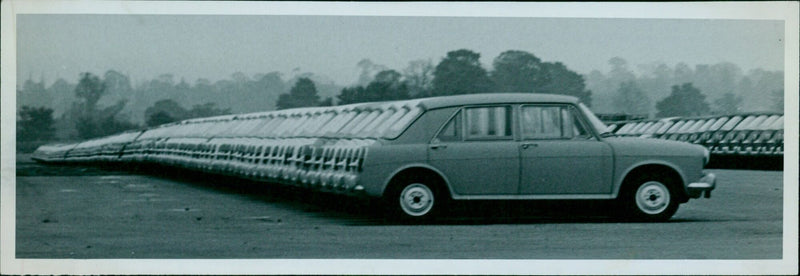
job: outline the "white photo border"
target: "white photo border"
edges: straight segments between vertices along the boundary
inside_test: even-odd
[[[651,3],[463,3],[428,2],[424,3],[272,2],[104,1],[2,1],[2,78],[0,82],[2,92],[0,162],[1,229],[0,266],[3,274],[274,274],[687,274],[798,274],[798,90],[798,41],[798,2],[727,2]],[[785,38],[784,54],[786,137],[784,156],[783,258],[779,260],[423,260],[323,259],[108,259],[77,260],[65,259],[19,259],[15,257],[16,156],[15,152],[16,88],[16,18],[17,14],[138,14],[319,15],[500,17],[716,19],[780,20],[784,22]]]

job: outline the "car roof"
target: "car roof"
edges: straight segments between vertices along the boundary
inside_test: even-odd
[[[575,97],[562,95],[531,93],[484,93],[482,94],[473,94],[424,98],[418,99],[425,108],[430,109],[457,106],[483,104],[520,103],[568,103],[577,104],[579,100]]]
[[[668,129],[665,133],[671,134],[674,133],[684,125],[688,121],[680,120],[679,120]]]
[[[709,127],[708,130],[712,131],[716,131],[720,129],[730,118],[731,117],[725,116],[721,117],[719,117],[714,123],[714,124]]]
[[[664,133],[673,126],[676,122],[671,120],[667,121],[663,121],[666,123],[654,132],[657,134],[659,134],[659,135]]]
[[[735,115],[728,119],[724,125],[720,128],[717,130],[725,131],[729,131],[735,127],[742,119],[743,117],[739,115]]]
[[[759,116],[757,115],[751,115],[749,116],[748,116],[738,123],[733,129],[734,130],[742,130],[748,128],[752,122],[756,120]]]
[[[643,134],[653,134],[665,124],[668,122],[664,121],[655,121],[653,124],[643,131]]]
[[[291,116],[299,114],[335,111],[337,112],[356,109],[362,110],[369,109],[379,109],[391,106],[399,107],[403,106],[410,107],[421,107],[424,109],[432,109],[456,106],[484,104],[523,103],[569,103],[576,104],[579,102],[577,98],[571,96],[551,94],[533,93],[480,93],[476,94],[471,94],[447,96],[442,96],[404,100],[376,102],[368,102],[334,106],[330,107],[307,107],[239,114],[234,114],[200,118],[189,119],[164,125],[162,126],[168,126],[184,123],[196,123],[214,121],[227,121],[241,119],[252,119],[261,117],[284,116]]]
[[[779,129],[783,129],[783,126],[784,116],[781,116],[772,123],[770,125],[768,128],[768,129],[772,129],[776,130]]]
[[[762,130],[769,129],[774,123],[776,121],[783,116],[775,115],[773,115],[763,121],[757,126],[753,127],[760,130]]]
[[[695,123],[691,125],[692,126],[685,129],[684,128],[684,132],[687,133],[696,132],[706,121],[706,119],[698,119]]]
[[[684,133],[688,130],[695,124],[696,120],[692,119],[688,119],[690,120],[686,120],[683,125],[674,132],[675,133]]]

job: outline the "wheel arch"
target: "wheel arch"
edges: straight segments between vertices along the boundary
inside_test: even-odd
[[[670,178],[674,180],[668,184],[674,189],[679,197],[677,202],[686,202],[689,198],[685,188],[686,179],[685,176],[678,167],[672,164],[664,162],[642,162],[629,167],[622,175],[624,177],[620,177],[616,186],[615,197],[617,197],[628,187],[625,185],[630,185],[628,180],[642,174],[650,174],[657,173],[668,176]]]
[[[435,182],[436,188],[443,189],[445,193],[452,199],[453,198],[452,191],[449,180],[447,178],[442,172],[437,169],[426,164],[418,163],[414,164],[409,164],[398,168],[391,173],[383,182],[383,187],[381,195],[385,195],[395,180],[404,177],[427,177],[432,178]]]

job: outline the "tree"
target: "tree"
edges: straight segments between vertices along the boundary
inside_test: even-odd
[[[101,109],[97,106],[100,99],[106,92],[107,84],[98,77],[88,73],[81,73],[81,79],[75,89],[75,94],[79,101],[73,105],[71,113],[79,137],[85,139],[108,135],[118,132],[139,127],[135,124],[117,117],[125,106],[127,102],[126,100],[120,100],[114,105]]]
[[[132,129],[140,128],[137,124],[131,122],[126,118],[120,114],[127,102],[126,100],[119,100],[116,104],[97,110],[93,113],[83,117],[78,120],[78,132],[80,137],[86,139],[97,137],[106,136]]]
[[[709,105],[705,100],[706,96],[701,93],[701,91],[696,88],[690,83],[683,83],[685,84],[672,86],[672,91],[670,95],[656,103],[657,115],[659,117],[684,116],[694,116],[705,115],[709,113]]]
[[[481,55],[470,50],[464,49],[448,52],[446,57],[437,65],[434,71],[434,78],[432,82],[432,95],[436,96],[479,93],[491,92],[493,85],[488,76],[487,72],[481,65],[479,61]]]
[[[641,114],[648,114],[650,109],[650,99],[637,85],[635,81],[622,82],[614,98],[614,102],[617,112],[628,114],[640,115]]]
[[[610,113],[617,112],[615,101],[616,96],[621,83],[635,80],[640,88],[645,88],[644,84],[636,79],[636,75],[629,69],[627,61],[619,57],[614,57],[608,60],[608,64],[610,68],[607,72],[602,72],[598,70],[592,70],[589,74],[585,75],[586,90],[591,92],[592,98],[591,98],[593,110],[596,112]],[[669,86],[666,87],[668,93]],[[648,90],[646,90],[651,93],[653,91]]]
[[[158,111],[146,117],[146,125],[149,126],[156,126],[173,122],[178,121],[178,119],[172,116],[169,112],[165,111]]]
[[[494,60],[492,76],[497,92],[515,92],[538,93],[559,94],[577,97],[583,102],[590,106],[591,103],[591,91],[587,90],[583,76],[575,72],[570,70],[563,64],[559,62],[550,63],[544,62],[532,54],[524,51],[514,50],[510,50],[502,53]]]
[[[305,72],[298,75],[286,82],[293,84],[297,82],[300,78],[306,78],[313,82],[315,89],[316,89],[318,98],[321,99],[328,97],[334,97],[340,92],[343,87],[336,84],[334,81],[327,77],[322,75],[318,75],[310,72]]]
[[[592,105],[591,91],[587,90],[583,76],[573,71],[569,70],[566,66],[559,62],[553,63],[543,63],[542,66],[546,75],[545,77],[548,81],[547,83],[537,88],[537,93],[560,94],[576,97],[582,102],[588,106]]]
[[[768,71],[760,69],[756,69],[748,71],[748,76],[753,82],[752,90],[748,93],[744,94],[743,105],[750,111],[759,111],[770,110],[783,111],[783,106],[784,76],[784,71]]]
[[[125,99],[131,96],[133,90],[131,86],[130,81],[128,77],[114,70],[108,70],[103,76],[103,82],[105,85],[105,92],[102,100],[101,98],[100,105],[104,102],[108,103],[111,102],[115,102],[122,99]]]
[[[434,67],[430,59],[419,60],[411,61],[406,69],[403,70],[403,74],[404,82],[407,86],[409,91],[409,95],[416,98],[429,96],[432,85]]]
[[[45,81],[42,76],[38,82],[34,82],[29,74],[29,78],[24,82],[23,87],[21,91],[17,90],[17,107],[20,108],[25,105],[30,106],[52,106],[53,102],[51,94],[46,90],[45,85]]]
[[[619,87],[618,85],[612,88],[605,74],[597,70],[593,70],[588,74],[584,75],[586,82],[587,89],[591,89],[593,96],[592,108],[594,112],[603,113],[614,113],[616,109],[613,99],[616,91]]]
[[[693,82],[695,78],[695,72],[686,63],[680,62],[675,65],[674,74],[674,78],[673,83],[682,83]]]
[[[636,79],[636,76],[630,70],[625,59],[618,57],[613,57],[608,62],[611,67],[611,69],[609,73],[609,77],[615,82],[620,83],[626,81],[631,81]]]
[[[75,123],[79,138],[86,139],[97,137],[102,135],[102,131],[97,122],[97,104],[101,97],[105,94],[106,86],[98,77],[90,73],[86,72],[80,74],[80,80],[74,91],[76,96],[80,100],[73,107],[73,113],[76,118]]]
[[[387,66],[376,64],[369,59],[362,59],[357,63],[357,67],[359,67],[361,71],[359,77],[357,84],[361,86],[366,86],[374,77],[374,75],[381,71],[387,70]]]
[[[63,114],[69,109],[74,98],[74,93],[76,84],[68,82],[62,78],[58,78],[48,89],[48,93],[53,97],[54,101],[52,106],[51,106],[54,110],[54,116],[57,117],[61,114]]]
[[[342,89],[339,95],[337,95],[338,101],[340,105],[355,103],[366,102],[365,97],[366,99],[366,89],[362,86],[356,86],[354,87],[346,87]]]
[[[332,97],[328,97],[324,99],[326,100],[321,101],[318,106],[333,106],[333,99]]]
[[[676,84],[691,83],[695,87],[703,92],[711,104],[714,112],[719,112],[719,107],[710,100],[725,99],[733,100],[737,97],[726,98],[725,94],[730,92],[742,99],[738,107],[739,112],[752,112],[781,109],[775,109],[774,103],[777,98],[769,97],[773,90],[783,90],[784,71],[769,71],[758,68],[749,70],[745,75],[737,65],[726,62],[722,62],[714,64],[698,64],[691,67],[685,63],[678,63],[672,66],[657,62],[637,65],[638,71],[638,76],[631,71],[624,59],[614,58],[608,61],[611,68],[608,72],[593,71],[585,76],[587,81],[587,88],[592,90],[593,98],[593,110],[600,112],[616,112],[616,107],[613,101],[620,83],[627,81],[634,81],[641,90],[646,91],[651,100],[667,98],[671,92],[671,86]]]
[[[772,100],[773,102],[772,106],[772,110],[780,112],[785,112],[784,109],[784,94],[783,90],[773,90],[771,93]]]
[[[254,84],[254,91],[249,95],[253,100],[251,101],[255,107],[254,110],[264,110],[273,109],[279,94],[283,93],[288,90],[284,82],[281,77],[281,73],[277,72],[271,72],[264,75],[255,76],[256,81]]]
[[[670,92],[670,87],[677,82],[673,82],[674,76],[674,72],[670,67],[662,63],[654,62],[647,64],[639,65],[638,67],[641,74],[635,82],[642,91],[647,91],[648,98],[654,99],[667,97]],[[654,109],[652,107],[647,111],[649,112]]]
[[[22,106],[19,112],[19,116],[17,122],[17,142],[30,141],[45,141],[52,140],[55,136],[55,132],[53,114],[53,109],[42,107],[38,107]]]
[[[231,114],[231,108],[217,108],[215,103],[208,102],[200,105],[194,105],[188,112],[188,116],[183,119],[194,118],[198,118],[225,115]]]
[[[153,106],[147,108],[145,112],[146,124],[148,126],[155,126],[180,120],[189,117],[189,112],[179,105],[178,103],[171,99],[158,100]]]
[[[317,91],[313,81],[308,78],[299,78],[288,94],[281,94],[278,99],[276,105],[278,109],[285,109],[299,107],[305,107],[318,106],[319,102],[319,96],[317,95]]]
[[[502,53],[494,59],[493,65],[494,69],[491,75],[498,92],[536,92],[541,87],[550,82],[540,59],[528,52],[515,50],[510,50]]]
[[[410,98],[407,86],[403,81],[402,83],[400,73],[394,70],[385,70],[378,73],[373,81],[368,85],[366,90],[368,95],[371,97],[370,101],[385,101],[406,99]]]
[[[78,117],[76,121],[76,129],[78,133],[78,137],[82,139],[88,139],[96,137],[102,136],[99,127],[94,118],[88,117]]]
[[[696,67],[693,85],[704,92],[709,98],[723,98],[725,93],[726,93],[735,91],[739,79],[743,77],[742,71],[737,65],[726,62],[723,62],[710,65],[697,65]]]
[[[734,93],[729,92],[724,94],[719,98],[714,101],[715,106],[714,111],[718,114],[735,114],[740,112],[740,108],[742,101],[742,97],[734,94]]]
[[[210,102],[198,105],[194,105],[191,110],[187,110],[175,101],[171,99],[158,100],[153,106],[147,108],[145,112],[146,122],[147,126],[154,126],[179,121],[192,118],[209,117],[230,114],[231,112],[230,108],[226,109],[217,108],[215,103]]]
[[[338,96],[340,104],[346,104],[364,102],[399,100],[410,98],[407,86],[401,79],[401,74],[393,70],[385,70],[378,73],[373,81],[368,84],[366,88],[361,86],[350,88],[344,88]]]
[[[97,103],[101,97],[106,93],[106,84],[93,74],[86,72],[81,74],[81,77],[79,82],[75,89],[75,95],[80,99],[86,113],[92,113],[96,109]]]
[[[133,129],[139,128],[139,125],[135,124],[126,119],[119,119],[114,116],[107,116],[102,118],[99,122],[99,127],[102,131],[100,136],[105,136]]]

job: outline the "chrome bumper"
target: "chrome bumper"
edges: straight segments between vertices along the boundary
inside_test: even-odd
[[[711,198],[711,191],[715,188],[716,184],[716,176],[712,173],[705,173],[703,177],[696,181],[691,183],[687,187],[687,191],[688,195],[692,198],[699,198],[702,194],[706,198]]]

